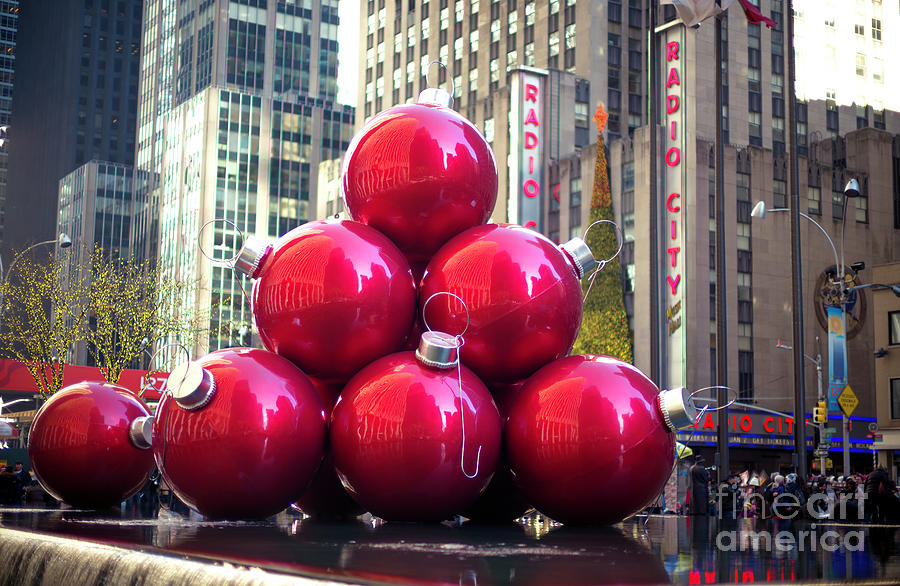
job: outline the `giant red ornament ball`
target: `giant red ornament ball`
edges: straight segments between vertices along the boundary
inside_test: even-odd
[[[675,456],[675,434],[667,419],[680,428],[691,423],[683,404],[690,402],[681,389],[660,393],[655,385],[633,365],[611,358],[599,356],[571,356],[551,363],[534,374],[524,385],[511,409],[505,428],[506,452],[515,479],[535,508],[557,521],[576,524],[612,524],[638,512],[658,495],[671,473]],[[681,411],[667,407],[666,399],[682,404]]]
[[[158,406],[154,424],[154,457],[166,481],[184,502],[206,516],[227,519],[263,518],[280,512],[304,491],[322,461],[326,440],[325,413],[317,391],[306,375],[286,359],[263,349],[232,348],[214,352],[196,361],[177,366],[168,378],[168,392]]]
[[[460,296],[465,306],[454,298],[436,299],[428,304],[424,317],[430,328],[455,334],[464,333],[465,343],[461,350],[461,360],[487,384],[510,383],[524,379],[546,364],[567,354],[573,346],[581,324],[583,300],[580,279],[593,261],[589,254],[573,257],[541,234],[521,226],[493,224],[472,228],[449,241],[429,263],[421,285],[420,299],[426,301],[439,292],[448,292]]]
[[[441,361],[439,366],[430,366],[416,358],[422,351],[421,344],[418,352],[401,352],[383,358],[366,367],[347,384],[333,411],[330,426],[332,452],[339,477],[351,496],[372,514],[390,521],[440,521],[460,512],[475,500],[487,485],[495,469],[500,448],[501,434],[499,415],[487,388],[469,369]]]
[[[255,278],[252,294],[253,313],[260,336],[266,348],[290,360],[308,374],[332,382],[344,382],[371,361],[400,349],[412,327],[415,309],[415,287],[409,267],[403,255],[383,234],[358,222],[337,220],[308,222],[283,236],[271,248],[255,238],[247,240],[235,268]]]
[[[54,497],[75,507],[103,508],[117,505],[138,491],[148,479],[154,467],[153,456],[142,430],[142,423],[149,422],[149,413],[143,403],[125,388],[106,383],[86,381],[64,388],[52,396],[38,411],[31,426],[28,449],[31,466],[41,485]],[[132,434],[132,423],[137,431]]]
[[[353,219],[376,228],[388,236],[406,255],[412,265],[424,264],[448,240],[465,229],[485,223],[491,215],[496,201],[498,181],[497,170],[490,145],[470,121],[446,106],[449,93],[431,89],[423,93],[418,103],[395,106],[373,117],[352,140],[344,158],[342,185],[346,208]]]

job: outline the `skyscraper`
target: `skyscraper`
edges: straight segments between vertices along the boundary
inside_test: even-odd
[[[10,119],[12,108],[12,96],[15,70],[16,40],[18,28],[18,0],[1,0],[0,5],[0,135],[2,139],[0,146],[0,251],[4,250],[4,244],[6,236],[6,205],[8,190],[8,150],[5,144],[5,138]]]
[[[206,258],[197,243],[202,227],[215,218],[228,221],[211,223],[202,234],[203,249],[220,262],[234,256],[241,244],[238,231],[272,239],[314,217],[319,162],[342,156],[351,136],[354,108],[336,103],[338,23],[337,0],[268,1],[264,0],[177,2],[173,0],[151,0],[145,3],[141,90],[136,162],[135,223],[132,240],[147,256],[158,256],[165,278],[194,283],[184,294],[177,309],[186,319],[198,311],[210,325],[209,349],[238,344],[241,328],[252,325],[249,302],[241,291],[249,289],[249,281],[235,275],[229,268]]]
[[[141,0],[36,0],[20,5],[16,43],[16,68],[8,146],[9,170],[4,256],[33,242],[53,238],[55,234],[59,180],[89,160],[101,160],[128,165],[133,163],[137,108],[140,28],[142,4]],[[3,15],[0,29],[10,17]]]

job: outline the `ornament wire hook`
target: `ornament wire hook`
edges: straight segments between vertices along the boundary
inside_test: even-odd
[[[583,302],[586,300],[592,289],[595,279],[599,273],[606,265],[617,257],[621,252],[624,246],[624,235],[616,222],[608,219],[600,219],[590,224],[583,232],[582,239],[586,242],[587,235],[591,228],[599,224],[606,223],[611,224],[615,231],[618,247],[616,251],[610,258],[598,261],[595,269],[588,277],[588,287],[583,297]]]
[[[148,365],[148,374],[154,372],[153,367],[155,361],[160,352],[173,346],[180,348],[184,352],[189,362],[191,360],[191,356],[190,352],[184,344],[180,342],[170,342],[156,349],[156,350],[150,357],[150,361]],[[167,381],[165,393],[169,393],[168,387],[169,386]],[[142,389],[141,394],[146,390],[147,389]],[[184,381],[183,380],[178,382],[179,384]]]
[[[442,295],[446,295],[454,298],[461,303],[466,312],[467,320],[463,332],[455,336],[457,352],[457,358],[456,362],[457,370],[457,380],[458,386],[454,391],[459,401],[459,409],[461,420],[461,433],[460,468],[463,474],[466,478],[473,479],[477,477],[480,469],[480,458],[483,446],[479,445],[476,453],[475,472],[470,475],[466,470],[465,460],[466,446],[465,403],[463,399],[463,393],[461,365],[460,355],[462,346],[466,343],[463,336],[468,329],[470,322],[470,317],[468,309],[464,301],[458,296],[449,292],[437,292],[429,297],[423,305],[422,312],[423,321],[427,331],[433,331],[429,325],[425,316],[428,303],[436,297]]]
[[[447,72],[447,78],[450,85],[450,96],[451,100],[450,105],[452,109],[455,98],[455,83],[453,82],[453,78],[449,69],[444,63],[438,60],[435,60],[428,63],[426,70],[426,84],[430,87],[438,87],[437,85],[433,86],[429,80],[432,65],[439,65],[439,70],[442,68]]]
[[[230,268],[235,279],[248,305],[252,305],[251,300],[243,285],[242,275],[238,274],[235,268],[235,264],[240,255],[246,241],[246,237],[244,233],[235,222],[222,218],[215,218],[204,223],[198,232],[198,247],[201,253],[205,257],[213,264]],[[202,244],[202,235],[207,226],[216,222],[222,222],[234,228],[241,238],[241,245],[233,256],[227,259],[222,260],[216,259],[205,251]]]
[[[692,399],[698,394],[708,390],[727,390],[732,396],[731,400],[723,405],[710,408],[709,405],[705,405],[699,409],[695,422],[698,425],[703,415],[708,412],[715,412],[727,409],[739,400],[739,396],[737,390],[727,386],[719,385],[714,385],[695,390],[688,395]],[[717,399],[701,398],[697,401],[713,402],[717,402]]]

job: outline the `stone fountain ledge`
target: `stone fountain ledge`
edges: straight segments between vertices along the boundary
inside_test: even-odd
[[[103,584],[188,585],[266,586],[271,584],[286,585],[346,586],[348,582],[327,580],[273,573],[259,568],[223,563],[207,563],[180,558],[153,554],[86,541],[0,528],[0,585],[75,584],[86,586]]]

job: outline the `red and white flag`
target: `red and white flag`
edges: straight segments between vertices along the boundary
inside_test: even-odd
[[[686,26],[696,26],[703,21],[725,11],[735,0],[660,0],[660,4],[671,4],[675,6],[676,11]],[[749,23],[763,23],[770,28],[774,28],[777,23],[773,20],[763,15],[758,8],[748,0],[738,0]]]

